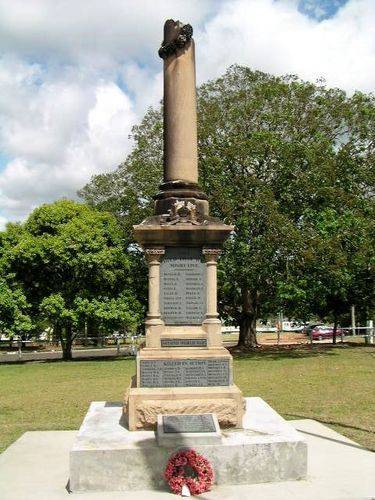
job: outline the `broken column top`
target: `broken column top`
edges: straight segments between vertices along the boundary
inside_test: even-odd
[[[172,20],[167,20],[164,26],[164,39],[159,50],[159,55],[164,61],[164,183],[179,182],[190,184],[197,184],[198,179],[197,128],[195,64],[194,42],[192,38],[193,30],[191,25]]]
[[[164,29],[164,39],[161,46],[159,50],[159,56],[164,59],[173,54],[179,49],[183,49],[190,41],[192,37],[193,31],[193,27],[189,24],[184,24],[181,22],[170,19],[165,22]]]

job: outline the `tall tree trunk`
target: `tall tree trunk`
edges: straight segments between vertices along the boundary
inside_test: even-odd
[[[63,360],[67,361],[72,360],[72,344],[73,340],[72,329],[71,325],[67,325],[65,328],[65,339],[61,334],[61,342],[63,353]]]
[[[52,337],[52,342],[53,344],[57,344],[60,340],[61,336],[61,327],[56,322],[53,326]]]
[[[338,319],[337,314],[338,313],[334,312],[334,320],[333,335],[332,340],[333,344],[336,344],[337,338],[337,331]]]
[[[97,323],[94,319],[90,318],[88,318],[87,323],[87,335],[90,340],[94,340],[94,344],[97,346],[101,345],[100,344],[100,334],[99,329]]]
[[[242,288],[242,313],[240,319],[240,327],[238,347],[243,347],[247,349],[252,349],[258,347],[258,344],[256,334],[256,323],[258,315],[258,310],[259,292],[250,290],[247,288]]]

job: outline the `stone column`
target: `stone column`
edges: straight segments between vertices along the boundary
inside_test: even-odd
[[[184,25],[178,21],[167,20],[164,27],[164,40],[159,54],[164,60],[164,183],[179,181],[196,184],[198,180],[197,129],[195,61],[194,41],[191,37],[192,29],[190,25]]]
[[[217,261],[221,251],[220,249],[203,248],[203,254],[206,262],[207,274],[207,307],[206,318],[204,323],[220,323],[220,320],[218,319],[217,302]]]
[[[158,325],[163,323],[160,312],[160,261],[165,252],[164,248],[145,248],[145,254],[149,268],[148,291],[148,312],[146,320],[146,325]]]

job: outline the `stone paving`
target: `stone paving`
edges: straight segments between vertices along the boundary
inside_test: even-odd
[[[366,500],[375,499],[375,454],[319,423],[312,420],[297,420],[292,422],[295,428],[301,432],[308,444],[308,480],[248,485],[215,487],[212,492],[200,495],[200,499],[241,500],[282,500],[286,499],[301,500]],[[79,500],[101,500],[172,499],[177,497],[165,491],[101,492],[82,493],[70,495],[67,490],[69,463],[69,452],[76,435],[76,431],[35,431],[26,433],[5,451],[0,457],[0,500],[58,500],[71,498]]]

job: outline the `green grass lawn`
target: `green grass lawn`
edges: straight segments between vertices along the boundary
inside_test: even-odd
[[[341,433],[375,451],[375,349],[370,347],[340,347],[320,346],[281,350],[265,349],[253,354],[245,355],[235,354],[235,380],[246,396],[259,396],[263,398],[287,419],[310,418],[324,423]],[[4,449],[27,430],[49,430],[78,429],[91,401],[96,400],[120,401],[135,370],[134,359],[126,359],[62,362],[36,362],[17,365],[0,365],[0,450]]]

